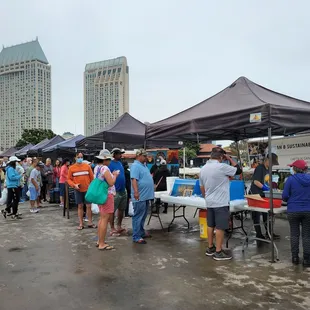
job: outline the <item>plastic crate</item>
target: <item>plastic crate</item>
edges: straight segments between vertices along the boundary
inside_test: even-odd
[[[248,198],[247,197],[248,205],[248,206],[253,207],[269,209],[269,199],[267,198],[261,198],[264,200],[259,200]],[[282,200],[280,199],[273,199],[273,207],[276,208],[280,208],[282,204]]]

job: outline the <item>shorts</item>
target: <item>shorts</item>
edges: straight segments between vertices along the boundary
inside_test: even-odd
[[[118,210],[118,209],[122,211],[126,210],[127,206],[127,198],[128,200],[127,191],[125,190],[122,192],[116,192],[116,194],[114,198],[114,211]]]
[[[75,190],[75,200],[76,204],[80,205],[81,204],[91,204],[85,200],[86,192],[82,192]]]
[[[29,196],[30,201],[36,201],[37,199],[40,195],[40,190],[41,189],[37,190],[33,187],[31,187],[29,188],[30,198]]]
[[[213,208],[207,208],[207,221],[208,227],[215,227],[216,229],[223,230],[229,229],[229,221],[230,213],[228,205],[223,207]]]
[[[65,183],[59,183],[60,196],[63,197],[65,196]]]
[[[102,205],[98,205],[100,212],[100,214],[113,214],[114,212],[114,195],[110,194],[108,194],[108,197],[106,203]]]

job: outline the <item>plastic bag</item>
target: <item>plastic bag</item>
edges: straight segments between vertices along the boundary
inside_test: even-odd
[[[128,212],[129,216],[133,216],[134,214],[134,209],[132,201],[129,202],[129,207]]]
[[[27,196],[30,197],[30,192],[29,189],[26,193]]]
[[[2,192],[2,195],[0,199],[0,205],[5,205],[7,201],[7,194],[8,196],[7,192],[7,188],[4,188]]]
[[[97,204],[92,204],[91,207],[92,213],[95,214],[99,214],[99,208]]]

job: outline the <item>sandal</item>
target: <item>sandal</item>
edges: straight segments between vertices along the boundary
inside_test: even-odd
[[[148,238],[152,238],[152,235],[148,233],[143,236],[144,239]]]
[[[101,248],[100,249],[98,245],[98,250],[103,251],[113,250],[115,248],[113,246],[107,245],[105,247]]]
[[[79,230],[83,230],[84,228],[84,226],[80,225],[80,227],[79,225],[77,229]]]
[[[120,235],[121,234],[117,232],[119,231],[110,231],[110,236],[113,237],[119,237]]]
[[[141,244],[147,244],[147,242],[143,239],[142,238],[137,241],[134,241],[134,243]]]
[[[122,229],[117,230],[117,232],[120,236],[122,233],[127,234],[128,233],[126,229],[124,228],[120,228]]]
[[[97,226],[96,224],[91,224],[93,225],[89,225],[86,227],[94,229],[98,227]]]

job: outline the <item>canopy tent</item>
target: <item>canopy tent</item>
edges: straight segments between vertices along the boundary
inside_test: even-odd
[[[107,126],[101,131],[91,136],[89,136],[80,141],[76,143],[77,148],[83,150],[101,150],[104,142],[111,148],[116,147],[120,147],[129,149],[143,147],[145,139],[145,135],[146,125],[139,121],[133,117],[129,113],[125,113]]]
[[[61,142],[65,140],[64,138],[58,135],[57,135],[51,139],[47,139],[47,138],[42,141],[29,149],[27,153],[30,156],[41,156],[42,154],[42,149],[49,147],[53,145]]]
[[[310,102],[299,100],[273,91],[255,83],[244,77],[241,77],[232,84],[214,96],[182,112],[161,121],[152,124],[148,126],[146,134],[147,145],[151,140],[166,139],[199,141],[210,140],[233,140],[237,141],[242,139],[266,136],[268,131],[268,149],[271,150],[271,135],[292,135],[301,132],[310,130]],[[272,255],[271,259],[274,263],[273,217],[273,191],[271,186],[270,195],[271,233]],[[272,165],[269,165],[269,180],[272,180]],[[269,153],[270,160],[271,162],[271,153]]]
[[[15,154],[17,157],[26,156],[28,151],[32,146],[33,148],[33,143],[32,145],[31,143],[27,145],[22,148],[15,153]]]
[[[1,158],[5,157],[9,157],[14,155],[17,150],[17,148],[13,147],[9,148],[9,149],[5,151],[1,154],[0,155]]]
[[[201,141],[214,140],[233,140],[235,141],[247,138],[266,136],[268,128],[271,128],[274,135],[290,135],[310,129],[310,103],[305,101],[300,100],[275,92],[253,82],[244,77],[240,77],[228,87],[215,95],[192,107],[175,115],[152,124],[148,126],[146,134],[147,145],[153,140],[164,139]],[[258,114],[261,113],[261,121],[250,123],[250,114]]]
[[[61,142],[45,148],[41,151],[44,153],[52,152],[58,150],[73,151],[74,153],[76,146],[76,142],[78,142],[84,138],[86,138],[82,135],[78,135],[68,139]]]

